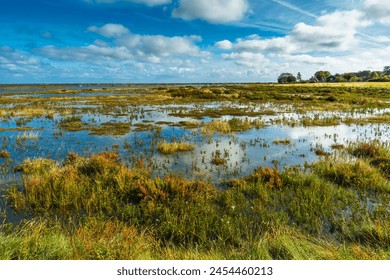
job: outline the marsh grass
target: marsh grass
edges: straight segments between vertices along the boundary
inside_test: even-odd
[[[303,117],[300,121],[303,126],[335,126],[340,124],[341,120],[340,118],[335,116],[331,117],[322,118],[321,119],[319,115],[315,115],[314,117]]]
[[[0,237],[1,258],[8,259],[243,259],[385,259],[390,257],[389,238],[390,234],[388,208],[390,197],[389,183],[381,170],[364,159],[353,161],[340,157],[318,161],[305,169],[291,168],[280,171],[276,168],[260,167],[247,177],[228,180],[226,189],[218,188],[207,182],[185,179],[178,176],[158,177],[153,178],[146,170],[137,168],[129,169],[122,164],[117,153],[99,153],[88,158],[72,153],[61,163],[42,159],[26,161],[17,168],[22,174],[22,185],[11,187],[7,193],[7,199],[15,210],[29,213],[37,217],[30,222],[14,227],[1,226]],[[379,205],[372,209],[372,203]]]
[[[286,138],[287,139],[277,139],[273,140],[273,143],[276,145],[289,145],[291,144],[291,140]]]
[[[0,158],[9,158],[10,157],[10,153],[6,150],[2,150],[1,152],[0,150]]]
[[[265,126],[263,122],[259,119],[250,120],[247,118],[243,119],[235,117],[229,120],[214,120],[208,123],[205,123],[202,128],[202,134],[204,135],[211,136],[215,133],[222,135],[233,134],[231,133],[240,132],[253,129],[255,128],[258,129]]]
[[[115,122],[105,122],[100,125],[96,125],[90,126],[87,128],[91,131],[90,134],[95,135],[108,135],[119,136],[128,134],[130,131],[130,124],[126,122],[125,123]]]
[[[170,143],[166,142],[159,142],[157,145],[157,150],[159,153],[167,155],[179,152],[186,152],[193,151],[195,148],[196,147],[192,144],[190,144],[182,142],[174,142]]]
[[[161,177],[152,176],[145,159],[136,159],[132,162],[122,162],[116,152],[100,153],[85,157],[71,152],[62,162],[48,159],[27,159],[15,169],[21,179],[6,187],[7,205],[31,220],[14,225],[4,223],[0,227],[0,259],[390,259],[389,237],[390,233],[389,209],[390,201],[389,179],[390,175],[389,147],[379,142],[358,142],[336,151],[331,155],[305,167],[292,167],[283,169],[259,167],[246,177],[232,179],[217,187],[206,180],[189,180],[176,175]],[[316,111],[343,112],[369,112],[373,108],[388,108],[390,87],[373,84],[351,85],[252,85],[196,86],[143,88],[127,87],[114,89],[111,96],[92,96],[78,97],[72,96],[82,91],[64,92],[60,90],[48,90],[47,93],[72,95],[40,98],[26,92],[24,97],[1,96],[0,100],[2,120],[8,121],[17,116],[21,124],[42,116],[59,116],[53,121],[61,130],[72,131],[88,130],[110,135],[124,135],[131,129],[146,131],[154,130],[157,125],[171,125],[191,129],[200,128],[203,136],[228,135],[265,126],[263,119],[240,118],[244,116],[252,117],[299,112],[299,119],[290,122],[277,115],[282,124],[312,126],[335,125],[343,121],[339,116],[324,118]],[[145,114],[137,105],[166,105],[195,104],[191,109],[164,109],[167,115],[200,119],[206,117],[217,118],[235,116],[229,120],[216,119],[207,123],[192,121],[155,123],[143,122]],[[122,123],[109,122],[100,124],[84,122],[84,114],[128,118]],[[224,166],[211,167],[224,170],[230,159],[215,151],[208,159],[223,162]],[[202,104],[225,101],[227,105],[205,110]],[[387,124],[387,114],[370,121]],[[158,141],[157,137],[149,149],[158,152]],[[160,142],[176,153],[181,152],[170,145],[175,143]],[[261,110],[254,110],[253,104],[264,104]],[[291,144],[289,139],[282,139],[280,144]],[[30,108],[19,115],[17,109]],[[141,120],[132,126],[132,119]],[[22,125],[14,130],[24,131]],[[244,105],[231,108],[230,104]]]
[[[39,133],[37,132],[31,132],[33,131],[27,132],[27,131],[22,134],[18,134],[17,136],[17,140],[23,140],[21,141],[29,140],[33,140],[38,139],[39,135]]]
[[[227,163],[227,160],[218,156],[214,156],[211,160],[211,162],[210,160],[211,164],[218,165],[223,165]]]
[[[69,116],[62,119],[61,120],[59,124],[59,127],[67,131],[74,131],[87,130],[86,125],[86,124],[82,122],[82,118],[81,116],[71,115],[73,116]]]

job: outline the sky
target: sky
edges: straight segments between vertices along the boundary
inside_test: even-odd
[[[0,0],[0,83],[172,83],[245,82],[275,82],[280,73],[301,73],[303,79],[309,79],[316,71],[327,70],[333,74],[365,70],[381,70],[390,63],[390,0],[187,0]]]

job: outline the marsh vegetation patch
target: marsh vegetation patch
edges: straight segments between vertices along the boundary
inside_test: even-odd
[[[251,84],[247,85],[123,86],[69,87],[47,86],[5,90],[0,96],[0,180],[1,184],[0,219],[4,221],[0,229],[0,259],[294,259],[389,259],[390,165],[389,139],[390,89],[389,84],[335,85],[275,85]]]

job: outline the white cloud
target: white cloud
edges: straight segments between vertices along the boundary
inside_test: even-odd
[[[0,77],[8,77],[2,80],[10,83],[14,82],[18,82],[20,78],[25,82],[34,82],[39,78],[42,82],[42,78],[45,78],[48,74],[53,72],[53,68],[48,64],[43,62],[38,58],[30,54],[20,50],[14,49],[8,46],[0,46]]]
[[[356,10],[348,11],[337,11],[318,17],[314,24],[310,25],[302,22],[295,25],[290,33],[282,37],[270,38],[262,38],[257,35],[239,38],[234,41],[225,40],[215,43],[215,47],[226,52],[221,55],[226,64],[233,62],[235,67],[230,64],[231,68],[236,71],[238,77],[254,80],[259,73],[266,75],[267,79],[275,80],[280,71],[294,73],[301,72],[305,78],[310,78],[316,71],[325,69],[335,73],[365,70],[382,70],[385,61],[390,61],[390,47],[388,47],[389,38],[385,36],[369,36],[362,34],[359,30],[373,25],[373,21],[369,20],[363,12]],[[367,44],[367,37],[369,37],[371,44]]]
[[[210,54],[200,50],[200,48],[195,44],[203,39],[198,36],[182,36],[168,37],[160,35],[141,35],[131,33],[129,29],[122,25],[109,23],[102,26],[103,27],[91,26],[86,30],[103,36],[109,39],[110,43],[100,39],[95,40],[94,43],[87,46],[80,46],[64,48],[63,47],[47,46],[36,49],[35,52],[43,56],[54,60],[69,61],[77,61],[94,63],[98,64],[102,62],[113,60],[120,61],[133,60],[151,63],[160,63],[176,57],[206,57]]]
[[[241,39],[237,39],[235,43],[230,45],[225,41],[216,42],[216,46],[225,50],[233,49],[239,52],[268,53],[306,53],[322,51],[333,52],[346,51],[357,45],[356,34],[358,33],[357,28],[367,26],[371,23],[364,19],[364,14],[356,10],[350,11],[338,11],[318,17],[316,21],[317,25],[309,25],[301,22],[295,25],[291,33],[283,37],[267,39],[263,39],[258,36],[254,35]]]
[[[260,67],[264,66],[264,64],[268,62],[268,58],[267,60],[263,55],[259,53],[241,52],[242,53],[237,53],[223,54],[222,57],[227,60],[231,60],[235,62],[235,64],[242,66],[249,67]]]
[[[384,24],[390,24],[390,4],[388,0],[365,0],[364,5],[364,12],[368,18],[374,21],[378,21]]]
[[[232,42],[228,40],[222,40],[224,41],[220,41],[215,44],[216,47],[221,49],[224,50],[231,50],[233,47],[234,46]]]
[[[25,53],[7,46],[4,46],[0,47],[0,68],[6,69],[9,70],[20,70],[24,69],[26,70],[37,69],[41,65],[41,61],[40,60]]]
[[[87,29],[88,31],[96,33],[101,35],[107,37],[117,38],[125,35],[129,33],[129,31],[127,28],[120,24],[113,24],[109,23],[111,24],[105,24],[104,26],[100,27],[92,26]]]
[[[122,47],[102,47],[95,45],[90,45],[83,47],[73,47],[63,48],[52,46],[47,46],[37,49],[36,53],[55,60],[72,61],[84,61],[100,63],[103,60],[123,60],[130,59],[132,56],[130,52],[126,48]]]
[[[357,33],[357,27],[366,27],[371,23],[365,20],[364,19],[364,14],[356,10],[350,11],[337,11],[331,14],[323,15],[317,19],[317,25],[313,26],[302,23],[297,24],[290,35],[297,48],[297,52],[301,49],[303,51],[331,51],[329,50],[341,51],[348,50],[357,43],[355,36]]]
[[[193,56],[203,56],[208,54],[206,52],[202,52],[198,46],[195,43],[202,40],[199,36],[182,36],[168,37],[160,35],[145,35],[129,34],[121,38],[117,42],[118,45],[123,46],[129,49],[136,56],[140,58],[146,58],[150,57],[155,58],[164,58],[176,55]]]
[[[175,17],[181,18],[185,20],[201,19],[212,23],[225,23],[237,21],[241,20],[243,18],[249,7],[247,0],[180,0],[180,4],[178,8],[174,9],[172,14]]]
[[[169,4],[173,1],[171,0],[84,0],[85,2],[92,3],[109,3],[126,2],[130,2],[134,3],[143,4],[150,6],[164,5]]]

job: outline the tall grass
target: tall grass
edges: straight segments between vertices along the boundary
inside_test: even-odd
[[[247,118],[243,119],[235,117],[229,120],[214,120],[210,122],[203,125],[202,130],[202,134],[205,135],[211,136],[215,133],[218,133],[222,135],[249,130],[254,128],[258,129],[264,127],[264,123],[259,119],[250,120]]]
[[[389,213],[390,197],[389,183],[385,174],[379,165],[372,164],[373,158],[360,158],[354,161],[341,157],[319,161],[306,168],[290,168],[280,172],[277,168],[265,168],[261,167],[248,176],[230,180],[224,189],[218,188],[208,182],[189,180],[176,176],[155,179],[144,169],[128,169],[120,160],[117,153],[99,153],[86,159],[72,153],[61,163],[43,159],[24,162],[18,169],[22,174],[22,185],[10,188],[7,193],[8,202],[18,211],[28,212],[36,217],[31,221],[12,228],[4,226],[0,228],[0,257],[6,259],[246,259],[388,259],[390,255],[390,217]],[[384,152],[388,147],[381,146]],[[353,151],[352,146],[346,149]]]
[[[157,146],[157,150],[162,154],[172,154],[177,152],[181,152],[192,151],[195,149],[194,145],[185,143],[183,142],[175,142],[171,143],[165,142],[159,142]]]

